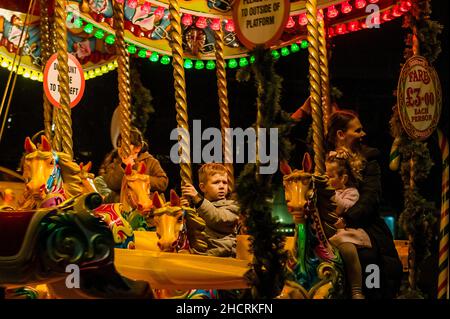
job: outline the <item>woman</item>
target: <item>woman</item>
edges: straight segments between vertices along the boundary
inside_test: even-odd
[[[146,174],[150,176],[150,191],[157,191],[162,194],[166,189],[168,185],[168,178],[161,166],[158,160],[147,152],[147,146],[140,132],[137,128],[132,128],[130,131],[131,153],[130,157],[124,158],[119,157],[118,150],[113,151],[108,155],[107,155],[99,170],[99,174],[103,179],[107,187],[115,193],[115,196],[112,196],[114,202],[118,202],[125,169],[127,164],[131,164],[135,170],[140,162],[144,162],[146,166]],[[117,142],[118,148],[120,148],[121,143],[121,139],[120,135]]]
[[[365,287],[365,295],[369,298],[395,298],[400,286],[402,271],[402,266],[395,247],[392,236],[386,224],[379,214],[379,207],[382,195],[381,182],[381,171],[377,159],[379,150],[361,145],[365,133],[358,117],[355,113],[349,110],[341,110],[332,114],[329,120],[327,139],[327,150],[331,151],[341,148],[347,148],[361,158],[362,178],[358,188],[360,195],[359,199],[354,206],[348,209],[344,218],[346,226],[352,228],[362,228],[369,236],[372,248],[358,248],[363,274],[368,264],[375,264],[380,267],[380,289]]]

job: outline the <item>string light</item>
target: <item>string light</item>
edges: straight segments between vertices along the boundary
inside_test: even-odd
[[[188,59],[187,58],[184,62],[184,68],[186,69],[190,69],[193,67],[193,63],[192,60]]]
[[[295,26],[295,22],[293,18],[291,17],[293,16],[290,16],[286,25],[286,28],[291,28]]]
[[[198,17],[196,22],[196,26],[201,29],[203,29],[207,26],[207,22],[205,17]]]
[[[366,0],[355,0],[355,6],[357,9],[361,9],[365,7],[366,5]]]
[[[332,6],[328,7],[327,14],[328,18],[335,18],[339,13],[339,12],[335,7],[333,4]]]
[[[215,69],[216,65],[214,61],[212,60],[208,60],[206,64],[206,69],[211,70]]]
[[[341,4],[341,12],[345,14],[350,13],[352,10],[352,6],[348,3],[350,2],[346,1]]]
[[[188,26],[192,25],[193,21],[192,15],[188,14],[183,14],[181,21],[183,25]]]
[[[219,18],[215,18],[213,19],[212,20],[210,26],[211,29],[216,31],[219,30],[220,30],[220,20]]]
[[[299,25],[305,26],[305,24],[306,26],[308,22],[307,18],[306,13],[303,13],[299,15],[298,21]]]

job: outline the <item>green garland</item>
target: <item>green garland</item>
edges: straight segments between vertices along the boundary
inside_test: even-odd
[[[272,206],[274,192],[280,185],[278,180],[274,179],[272,175],[259,175],[255,164],[248,163],[238,178],[237,189],[237,198],[240,204],[248,233],[251,237],[251,249],[253,253],[252,270],[247,273],[247,278],[250,282],[252,289],[252,297],[259,299],[270,299],[279,295],[283,287],[286,276],[286,268],[287,254],[284,250],[284,237],[279,231],[280,226],[272,216]],[[287,136],[290,129],[289,116],[282,111],[279,104],[282,78],[276,74],[272,55],[269,50],[255,49],[255,62],[252,67],[257,89],[257,105],[262,117],[260,126],[266,128],[278,128],[279,139],[278,160],[287,159],[292,148]]]
[[[414,275],[408,286],[402,293],[402,298],[423,298],[423,293],[415,286],[420,274],[421,266],[430,253],[430,246],[436,221],[435,215],[436,209],[435,204],[426,200],[419,192],[417,184],[427,178],[433,163],[426,143],[412,140],[403,129],[396,106],[390,122],[391,128],[391,135],[395,138],[400,137],[399,151],[401,158],[400,172],[404,188],[404,209],[400,216],[399,225],[411,241],[410,257],[415,261],[411,270]],[[413,32],[416,32],[420,45],[420,53],[431,63],[435,61],[441,51],[440,41],[438,37],[443,27],[436,22],[429,20],[431,9],[429,0],[414,0],[411,11],[405,15],[403,27],[411,29],[411,33],[407,35],[405,42],[406,46],[404,54],[405,59],[410,58],[413,54],[412,46]]]
[[[145,135],[147,128],[148,122],[151,114],[155,112],[152,103],[153,98],[149,89],[144,86],[141,79],[139,71],[140,65],[136,65],[137,62],[135,58],[132,64],[131,62],[131,94],[131,98],[132,124],[136,127]]]

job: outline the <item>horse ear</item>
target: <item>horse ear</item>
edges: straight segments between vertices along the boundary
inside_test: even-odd
[[[125,171],[125,175],[131,175],[132,173],[132,168],[131,164],[127,164]]]
[[[146,166],[145,162],[141,162],[138,169],[138,173],[141,174],[145,174],[146,172]]]
[[[85,167],[85,171],[87,172],[91,172],[90,171],[92,167],[92,162],[90,161],[83,167]]]
[[[156,190],[153,194],[153,200],[152,198],[153,205],[154,207],[159,208],[163,207],[163,203],[162,205],[161,200],[157,191]]]
[[[79,167],[81,171],[84,171],[84,166],[83,162],[80,162]]]
[[[26,153],[31,153],[36,151],[37,149],[36,145],[33,143],[29,137],[26,137],[24,145],[24,150],[25,148]]]
[[[291,168],[286,160],[282,160],[280,163],[280,170],[283,175],[288,175],[292,173],[292,169]]]
[[[310,154],[306,152],[304,155],[302,163],[302,167],[304,171],[310,173],[312,170],[312,160]]]
[[[176,192],[172,189],[170,191],[170,200],[171,206],[181,206],[181,202],[179,197]]]
[[[50,143],[45,135],[41,135],[41,147],[42,151],[49,152],[51,151],[51,147]]]

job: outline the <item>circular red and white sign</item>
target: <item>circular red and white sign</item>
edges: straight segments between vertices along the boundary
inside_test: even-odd
[[[441,87],[438,75],[435,70],[423,56],[414,56],[407,60],[401,71],[397,89],[397,100],[399,113],[402,124],[406,132],[412,139],[421,140],[425,140],[433,133],[437,126],[440,118],[442,103]]]
[[[70,107],[73,107],[79,103],[83,95],[85,87],[85,82],[84,73],[81,65],[74,55],[68,54],[68,67],[69,85]],[[57,60],[58,54],[54,53],[49,59],[46,64],[44,71],[44,77],[43,81],[44,87],[44,91],[51,104],[59,108],[60,108],[60,99],[58,73],[57,66],[58,68],[58,62]]]
[[[281,35],[285,27],[289,17],[290,8],[290,4],[289,0],[236,0],[233,4],[233,17],[235,25],[235,31],[240,41],[250,50],[259,45],[263,45],[267,48],[275,44]]]

